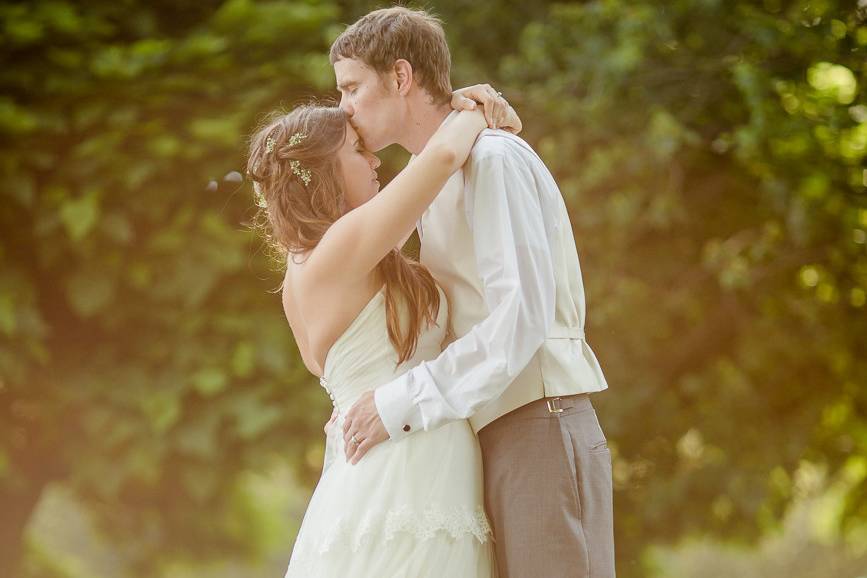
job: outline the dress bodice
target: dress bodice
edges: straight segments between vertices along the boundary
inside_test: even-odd
[[[321,384],[327,391],[339,413],[344,415],[363,393],[390,381],[425,360],[435,359],[441,351],[446,334],[448,319],[448,305],[444,292],[439,287],[440,305],[435,325],[426,328],[419,336],[414,356],[398,366],[398,354],[388,336],[385,301],[385,287],[377,292],[329,349],[325,359]]]

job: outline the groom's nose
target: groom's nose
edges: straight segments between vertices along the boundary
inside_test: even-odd
[[[348,98],[343,94],[340,101],[339,106],[345,113],[351,117],[354,113],[354,110],[350,103]]]

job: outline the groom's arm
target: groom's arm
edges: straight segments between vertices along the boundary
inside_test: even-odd
[[[527,364],[542,344],[553,321],[555,289],[552,264],[536,182],[526,158],[500,142],[486,148],[480,140],[464,170],[466,175],[465,200],[468,222],[472,230],[477,268],[483,284],[489,315],[466,334],[452,343],[434,360],[422,363],[400,377],[376,389],[374,395],[377,411],[391,439],[399,439],[421,429],[430,430],[450,421],[469,417],[479,408],[500,396]]]

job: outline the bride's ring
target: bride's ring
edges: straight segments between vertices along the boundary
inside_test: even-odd
[[[360,444],[360,442],[357,438],[355,434],[353,434],[350,439],[350,442],[356,445]]]

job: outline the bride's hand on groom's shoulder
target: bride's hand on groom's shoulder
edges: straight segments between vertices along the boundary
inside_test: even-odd
[[[484,114],[489,128],[495,129],[499,128],[518,135],[522,129],[521,120],[515,111],[501,93],[495,90],[488,84],[478,84],[455,90],[452,97],[451,104],[452,109],[460,111],[465,110],[475,110],[477,104],[482,104],[484,108]]]

